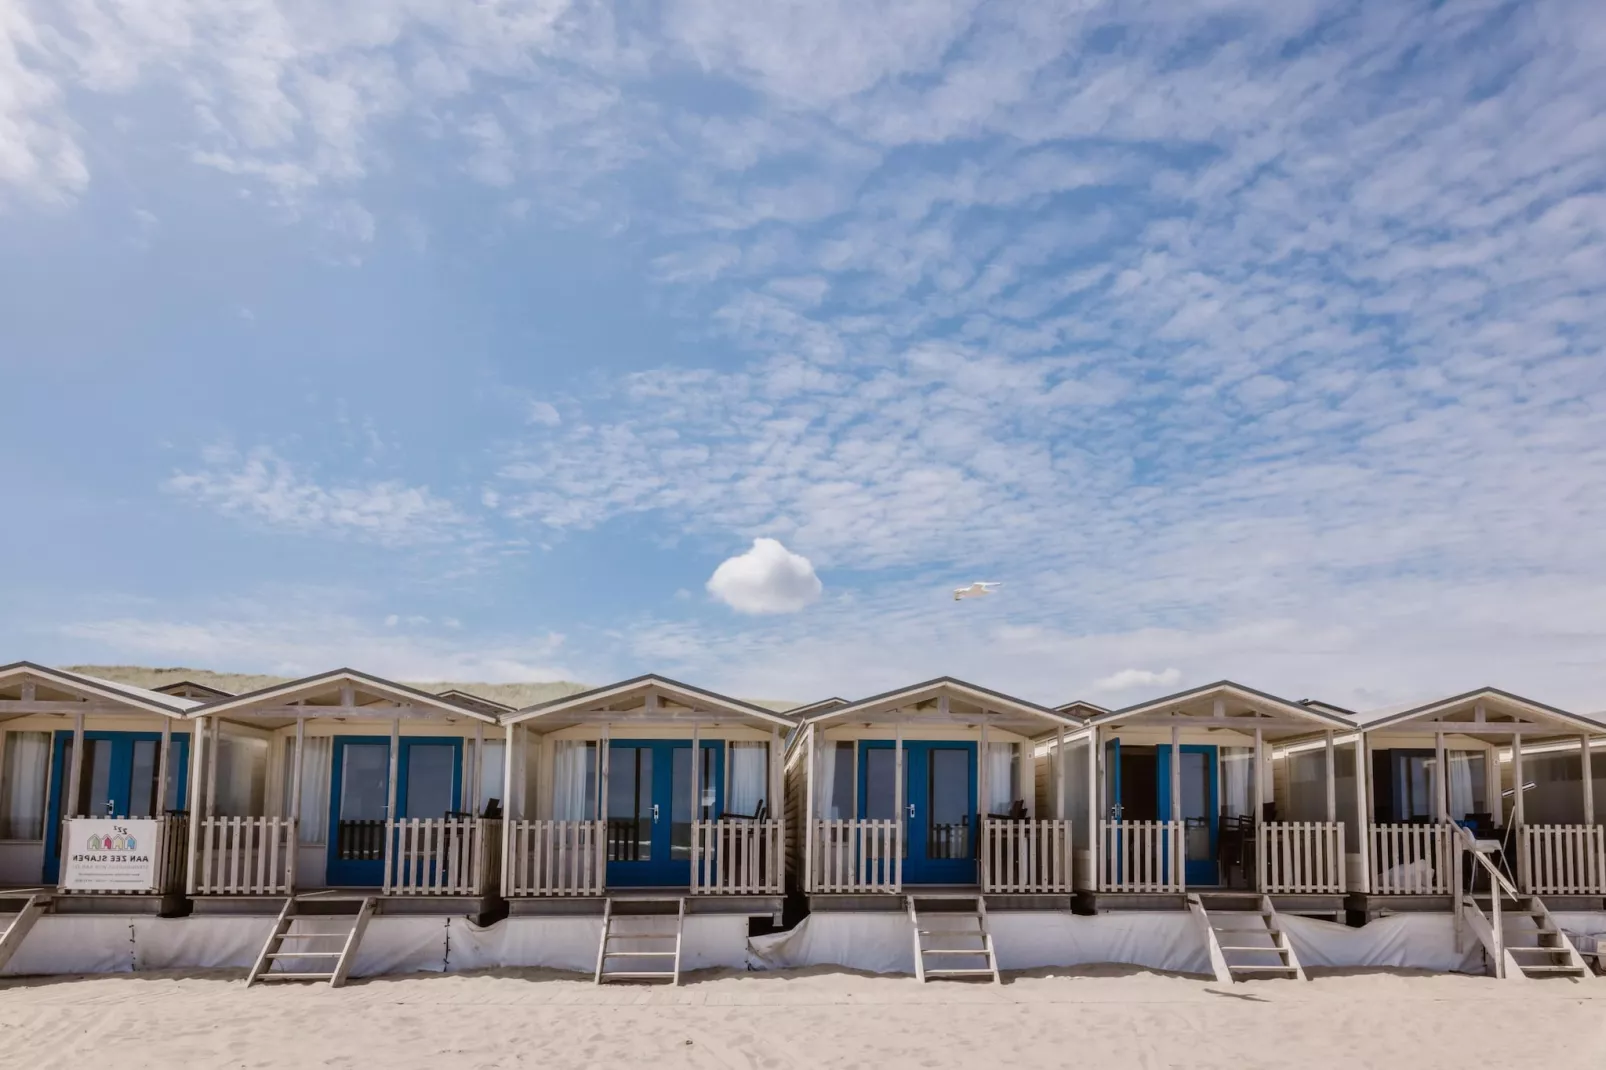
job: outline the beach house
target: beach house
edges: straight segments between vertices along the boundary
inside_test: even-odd
[[[505,836],[503,894],[509,903],[509,945],[523,964],[576,965],[575,955],[592,955],[594,979],[677,980],[683,965],[744,965],[750,920],[778,924],[782,915],[786,857],[781,755],[794,719],[773,710],[651,674],[503,714],[510,796]]]

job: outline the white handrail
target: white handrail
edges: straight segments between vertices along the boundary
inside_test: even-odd
[[[1518,898],[1517,889],[1511,882],[1478,847],[1476,839],[1464,826],[1454,825],[1456,853],[1455,916],[1458,933],[1464,909],[1470,908],[1489,930],[1488,947],[1497,978],[1506,978],[1507,972],[1502,915],[1502,890],[1514,900]],[[1489,875],[1491,910],[1486,916],[1474,898],[1468,898],[1462,887],[1460,856],[1464,852],[1470,852],[1475,861]]]

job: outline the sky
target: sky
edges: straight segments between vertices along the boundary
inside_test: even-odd
[[[1281,695],[1362,708],[1495,686],[1584,712],[1606,704],[1606,7],[1593,0],[1045,2],[425,0],[20,0],[0,7],[0,486],[5,495],[0,660],[153,664],[301,675],[343,665],[405,679],[609,681],[651,671],[752,698],[857,697],[946,673],[1040,702],[1120,705],[1225,677]],[[981,579],[1003,584],[992,595],[955,602],[952,589]]]

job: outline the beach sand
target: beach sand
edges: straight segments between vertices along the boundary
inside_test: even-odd
[[[321,984],[244,987],[238,971],[8,979],[0,984],[0,1068],[136,1068],[383,1067],[389,1070],[533,1066],[552,1068],[611,1066],[754,1068],[829,1067],[1234,1067],[1353,1066],[1425,1070],[1466,1066],[1544,1067],[1548,1070],[1606,1066],[1606,980],[1505,982],[1479,977],[1371,971],[1317,974],[1310,982],[1264,981],[1234,985],[1115,967],[1035,971],[1009,978],[1003,986],[866,976],[834,969],[688,975],[681,987],[593,986],[588,978],[531,970],[367,979],[334,991]]]

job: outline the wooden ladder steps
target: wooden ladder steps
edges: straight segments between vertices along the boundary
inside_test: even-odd
[[[1483,931],[1492,925],[1494,897],[1487,893],[1470,895],[1464,909],[1465,917],[1471,922],[1491,961],[1495,960],[1497,950],[1504,954],[1503,973],[1506,979],[1544,977],[1549,976],[1583,978],[1590,975],[1589,968],[1568,937],[1557,925],[1549,909],[1540,897],[1533,895],[1512,895],[1508,892],[1499,895],[1502,931],[1515,919],[1530,919],[1534,928],[1499,933],[1499,945],[1491,943],[1496,933]],[[1518,935],[1535,939],[1537,944],[1512,944],[1509,937]]]
[[[987,928],[985,900],[980,895],[928,896],[908,895],[906,901],[913,939],[914,957],[917,977],[922,983],[933,978],[989,977],[994,983],[1001,983],[992,936]],[[945,941],[960,940],[977,941],[978,947],[927,947],[927,936]],[[930,909],[921,914],[918,901],[922,899],[943,904],[943,909]],[[986,965],[943,965],[955,959],[978,962]],[[970,910],[954,909],[952,904],[961,902],[970,904]],[[937,927],[944,923],[951,927]]]
[[[653,981],[679,985],[686,905],[685,897],[620,900],[620,910],[615,910],[615,900],[610,897],[605,904],[594,982],[600,984],[616,981]],[[617,931],[615,926],[621,919],[665,925],[673,923],[673,931]],[[670,901],[677,903],[675,913],[645,911],[633,912],[629,907]],[[657,950],[639,948],[640,943],[661,943],[673,940],[672,948]],[[613,969],[609,966],[616,962],[637,964],[637,968]],[[617,948],[616,944],[634,944],[639,946],[626,950]],[[638,967],[662,962],[658,969],[643,969]]]
[[[45,913],[53,897],[47,892],[28,893],[22,906],[0,935],[0,968],[4,967],[14,955],[38,920]]]
[[[1219,983],[1230,983],[1253,976],[1279,975],[1307,979],[1287,934],[1278,924],[1278,917],[1269,895],[1230,893],[1221,894],[1189,893],[1187,903],[1205,937],[1213,971]],[[1250,938],[1265,938],[1265,943],[1253,943]],[[1263,961],[1271,957],[1278,959],[1275,963]],[[1245,924],[1251,919],[1258,924]]]
[[[310,912],[299,906],[296,896],[287,899],[258,957],[246,979],[247,986],[261,982],[294,981],[327,981],[331,987],[339,987],[346,981],[364,932],[377,906],[377,899],[370,896],[360,899],[355,914]],[[294,927],[297,921],[327,920],[332,918],[347,919],[351,923],[346,930],[325,932],[298,930]],[[328,971],[275,969],[274,965],[282,961],[304,962],[308,960],[325,960],[333,962]],[[304,941],[340,941],[339,949],[318,950],[295,948],[285,950],[286,943],[294,945]],[[324,899],[322,903],[351,901]]]

